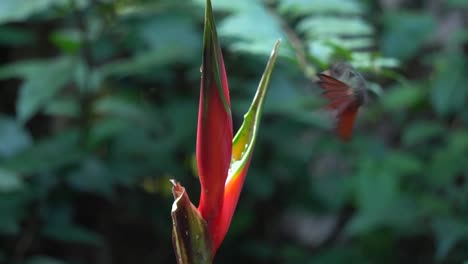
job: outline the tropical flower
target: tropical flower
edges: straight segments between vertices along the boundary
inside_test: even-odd
[[[201,188],[201,195],[198,209],[191,203],[185,190],[179,183],[173,180],[173,192],[175,200],[172,210],[173,228],[173,243],[178,263],[210,263],[224,238],[227,232],[238,201],[251,159],[259,125],[263,105],[269,80],[277,55],[279,40],[275,45],[268,62],[250,109],[244,116],[244,122],[234,138],[231,114],[231,107],[228,84],[222,53],[218,40],[210,0],[207,0],[206,6],[203,45],[203,54],[201,72],[201,81],[196,148],[197,163]]]

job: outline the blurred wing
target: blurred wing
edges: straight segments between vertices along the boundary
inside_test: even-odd
[[[346,141],[350,140],[352,134],[353,126],[359,106],[353,103],[348,106],[338,113],[337,118],[338,118],[336,127],[336,131],[340,138],[341,138]]]
[[[338,109],[346,105],[348,105],[354,101],[354,97],[352,93],[349,93],[349,87],[344,83],[332,77],[325,74],[320,73],[318,76],[320,80],[316,83],[324,90],[323,93],[324,97],[328,99],[329,102],[328,107],[334,109]]]

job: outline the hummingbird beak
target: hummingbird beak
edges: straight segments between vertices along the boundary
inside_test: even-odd
[[[328,69],[326,70],[321,72],[321,74],[326,74],[324,75],[332,76],[332,74],[330,70]]]

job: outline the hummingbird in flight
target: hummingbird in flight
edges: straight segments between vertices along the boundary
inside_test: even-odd
[[[317,83],[323,90],[323,95],[328,101],[327,108],[331,110],[336,120],[335,126],[335,130],[338,136],[345,141],[349,141],[351,139],[353,127],[359,109],[367,100],[367,93],[366,82],[362,75],[353,68],[349,63],[344,62],[340,62],[332,65],[330,69],[318,74],[319,79]]]

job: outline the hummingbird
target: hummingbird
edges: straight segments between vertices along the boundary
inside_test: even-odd
[[[351,139],[353,127],[359,108],[368,100],[366,82],[362,75],[358,72],[347,62],[340,62],[332,65],[330,69],[318,74],[319,79],[317,83],[323,90],[323,95],[328,101],[327,109],[331,110],[336,120],[335,126],[335,130],[338,136],[345,141],[349,141]]]

